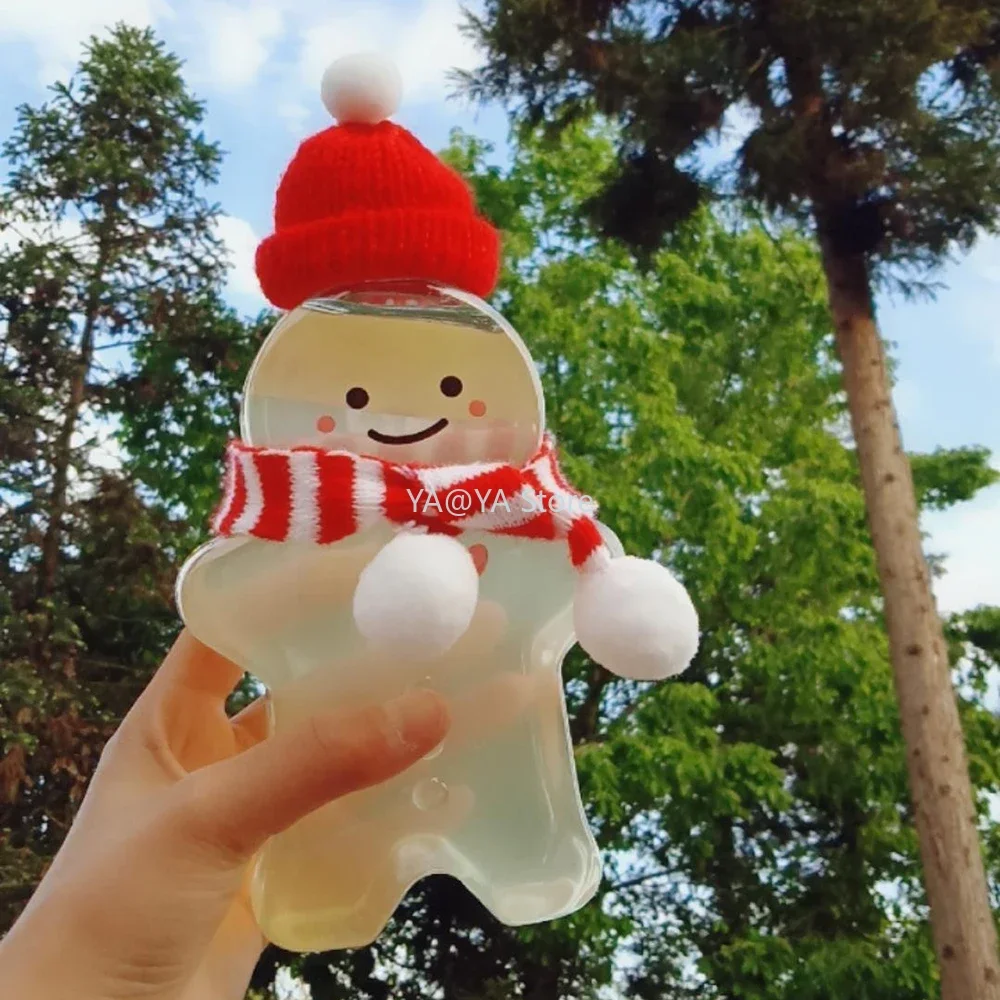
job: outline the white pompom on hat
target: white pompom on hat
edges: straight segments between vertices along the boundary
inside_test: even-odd
[[[389,118],[398,108],[402,94],[402,79],[396,65],[384,56],[374,53],[348,55],[333,62],[324,72],[321,83],[321,96],[324,106],[339,123],[377,124]]]

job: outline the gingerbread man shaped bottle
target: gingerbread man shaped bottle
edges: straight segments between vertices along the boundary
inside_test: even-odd
[[[272,233],[258,248],[257,270],[265,295],[285,312],[261,348],[245,384],[240,439],[229,443],[213,539],[188,559],[178,582],[178,607],[194,636],[258,677],[269,688],[271,730],[295,727],[322,707],[351,710],[423,685],[439,692],[449,703],[453,726],[441,747],[394,780],[325,806],[267,844],[255,862],[251,898],[262,932],[280,947],[303,951],[362,946],[377,936],[412,883],[433,872],[458,877],[502,922],[520,924],[552,919],[581,907],[598,887],[601,860],[581,807],[559,668],[575,639],[595,661],[621,676],[655,681],[683,670],[698,648],[698,619],[685,590],[661,564],[623,555],[615,537],[595,519],[593,505],[565,482],[545,427],[540,383],[526,348],[513,328],[485,302],[498,273],[499,235],[478,213],[464,181],[390,118],[402,88],[394,67],[371,56],[342,59],[323,76],[323,100],[338,123],[303,142],[279,184]]]

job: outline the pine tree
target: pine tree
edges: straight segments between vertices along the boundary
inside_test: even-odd
[[[485,67],[465,79],[475,96],[511,100],[519,118],[559,127],[594,110],[619,124],[617,161],[587,207],[605,235],[622,239],[647,256],[708,197],[736,195],[752,206],[812,231],[818,242],[879,571],[918,832],[945,1000],[1000,996],[997,942],[974,822],[974,803],[944,639],[922,550],[913,482],[895,419],[888,371],[873,304],[873,279],[913,281],[955,249],[968,247],[983,227],[995,230],[1000,214],[1000,10],[994,2],[870,0],[755,0],[745,3],[692,0],[650,4],[639,1],[487,0],[482,16],[469,18],[469,29],[486,51]],[[709,170],[697,154],[724,126],[728,112],[749,121],[749,135],[724,163]]]
[[[232,319],[217,301],[225,260],[213,228],[216,211],[204,191],[214,181],[220,153],[199,131],[204,109],[186,90],[177,60],[148,32],[119,25],[105,40],[92,40],[75,75],[39,107],[22,107],[3,153],[11,171],[0,197],[0,330],[0,662],[0,922],[9,922],[62,840],[105,740],[143,685],[178,626],[171,594],[178,560],[187,554],[187,528],[181,508],[159,504],[124,461],[116,434],[124,415],[145,407],[157,440],[169,441],[173,432],[139,384],[146,358],[181,342],[191,348],[231,334]]]

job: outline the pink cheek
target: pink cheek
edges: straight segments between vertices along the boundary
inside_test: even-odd
[[[486,404],[481,400],[472,400],[469,405],[468,409],[471,416],[476,417],[481,417],[485,415],[487,410]]]
[[[316,427],[319,432],[325,434],[331,433],[336,428],[336,422],[332,416],[324,415],[318,418],[316,422]]]
[[[485,571],[488,561],[488,551],[485,545],[479,544],[475,544],[469,547],[469,553],[473,560],[477,573],[481,576]]]

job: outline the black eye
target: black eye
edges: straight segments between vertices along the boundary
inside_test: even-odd
[[[440,385],[440,389],[443,394],[448,397],[456,397],[463,391],[463,383],[457,376],[449,375],[442,379]]]
[[[354,409],[362,409],[369,403],[369,394],[362,387],[353,387],[346,393],[346,401],[349,406]]]

